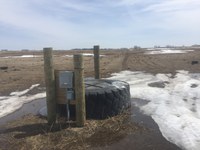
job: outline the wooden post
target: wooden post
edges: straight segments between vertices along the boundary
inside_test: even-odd
[[[55,81],[53,65],[52,54],[52,48],[43,48],[44,58],[44,73],[45,77],[46,91],[47,110],[47,114],[48,114],[47,118],[48,120],[48,124],[51,125],[55,123],[56,121],[56,106],[55,89]]]
[[[99,53],[100,49],[99,51],[99,46],[97,45],[95,46],[94,47],[94,51],[93,49],[94,55],[94,67],[95,75],[95,79],[100,79],[100,64]]]
[[[81,54],[75,54],[74,57],[74,71],[75,79],[74,77],[75,85],[75,92],[76,108],[76,125],[79,127],[83,127],[85,124],[86,117],[85,102],[85,94],[84,77],[84,72],[83,55]]]

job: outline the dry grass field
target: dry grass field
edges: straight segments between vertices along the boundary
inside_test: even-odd
[[[102,51],[101,54],[105,57],[101,57],[101,73],[103,78],[110,76],[110,74],[114,72],[118,72],[123,70],[140,71],[144,71],[155,74],[158,73],[173,73],[177,70],[187,70],[191,72],[200,72],[200,62],[192,65],[192,61],[199,61],[200,51],[198,50],[192,52],[180,54],[162,54],[150,55],[144,54],[144,51]],[[42,52],[36,51],[32,51],[28,52],[0,52],[0,67],[9,67],[6,69],[0,69],[0,95],[4,95],[14,91],[26,89],[32,85],[38,83],[44,86],[43,63],[43,59]],[[68,57],[65,55],[72,55],[76,53],[92,53],[92,51],[82,51],[54,51],[54,59],[55,69],[60,69],[73,70],[73,57]],[[85,76],[93,77],[94,71],[93,57],[85,56],[84,60],[85,68]],[[21,57],[11,58],[5,58],[11,56],[20,56],[22,55],[32,55],[39,56],[33,58],[29,57],[19,58]]]

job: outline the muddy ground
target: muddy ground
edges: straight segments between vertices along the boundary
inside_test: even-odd
[[[145,120],[149,120],[146,122],[153,122],[151,118],[147,119],[137,111],[135,113],[140,118],[132,118],[127,120],[127,115],[122,115],[123,117],[111,118],[105,121],[88,121],[89,126],[86,126],[87,130],[83,129],[89,137],[84,137],[77,131],[70,130],[67,126],[63,127],[65,131],[64,133],[59,130],[62,128],[57,128],[55,132],[51,132],[45,125],[46,121],[45,118],[41,118],[36,116],[29,116],[9,124],[1,128],[0,135],[0,149],[27,149],[29,146],[32,149],[62,149],[62,145],[65,150],[66,149],[76,149],[139,149],[143,150],[148,149],[180,149],[174,145],[171,144],[164,139],[158,129],[155,123],[153,123],[153,127],[149,127],[148,124],[144,124]],[[101,51],[101,71],[101,77],[109,77],[111,73],[124,70],[139,71],[145,71],[153,74],[160,73],[170,73],[174,74],[177,70],[187,70],[191,72],[200,73],[200,50],[196,50],[185,54],[162,54],[150,55],[144,54],[143,50],[138,51]],[[34,94],[44,90],[43,60],[42,51],[14,52],[4,52],[0,51],[0,96],[10,95],[10,92],[23,90],[29,88],[31,85],[39,83],[40,87],[32,91],[28,94]],[[54,51],[54,64],[55,69],[60,69],[73,70],[73,58],[65,56],[77,53],[90,53],[93,51],[83,51]],[[94,73],[93,65],[93,57],[84,57],[85,71],[85,76],[92,77]],[[6,58],[12,56],[20,56],[23,55],[35,55],[38,57],[30,58]],[[70,135],[71,141],[65,138],[67,132],[74,132]],[[26,136],[18,137],[22,131]],[[49,144],[52,147],[44,147]],[[52,143],[47,143],[51,141],[55,141]],[[105,126],[105,122],[109,124]],[[61,137],[61,141],[57,139]],[[94,126],[95,123],[95,128],[90,126]],[[109,127],[113,124],[112,128]],[[63,145],[63,142],[67,143]],[[91,137],[96,137],[96,139]]]

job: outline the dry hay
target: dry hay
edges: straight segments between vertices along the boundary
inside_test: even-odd
[[[27,116],[17,121],[11,123],[7,125],[6,129],[0,133],[0,149],[36,149],[66,149],[70,150],[85,149],[91,149],[94,147],[100,147],[112,144],[112,143],[116,142],[125,137],[129,134],[131,134],[137,131],[143,131],[147,129],[131,121],[129,113],[123,113],[123,114],[103,120],[87,120],[85,127],[81,128],[76,128],[73,123],[67,124],[61,121],[52,127],[49,127],[46,123],[46,119],[35,116]]]

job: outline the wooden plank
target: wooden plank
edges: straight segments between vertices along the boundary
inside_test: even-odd
[[[85,94],[84,77],[84,72],[83,55],[81,54],[77,54],[75,55],[74,56],[74,67],[75,83],[75,91],[76,107],[76,125],[79,127],[83,127],[85,124],[86,117],[85,102]]]
[[[100,49],[98,45],[95,45],[94,48],[93,53],[94,51],[94,65],[95,75],[95,79],[100,79],[100,61],[99,56],[100,50],[98,49]]]
[[[55,90],[55,83],[54,70],[53,66],[52,51],[54,49],[50,48],[45,48],[43,49],[44,59],[44,73],[45,77],[46,91],[47,108],[47,112],[48,116],[47,115],[48,124],[51,125],[55,123],[56,121],[56,107]]]

